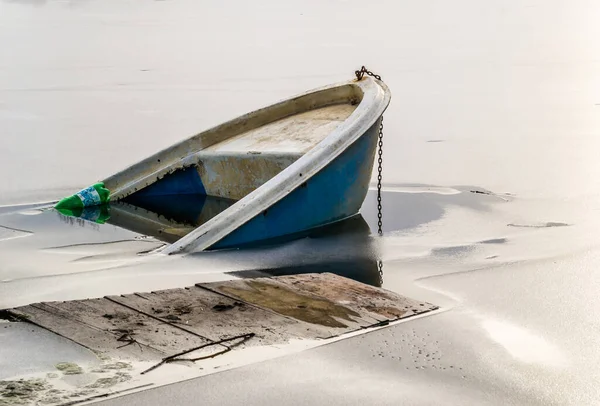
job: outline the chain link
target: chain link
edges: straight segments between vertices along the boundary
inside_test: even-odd
[[[377,197],[378,221],[378,233],[380,236],[383,235],[382,227],[383,223],[382,218],[382,199],[381,194],[382,182],[383,146],[383,117],[381,117],[380,122],[379,132],[378,151],[378,158]]]
[[[377,199],[378,221],[378,235],[382,236],[383,232],[382,228],[383,224],[382,207],[382,201],[381,190],[382,186],[383,146],[383,115],[380,120],[378,140],[378,165],[377,188]],[[357,80],[361,80],[365,74],[374,78],[377,80],[382,81],[381,76],[373,73],[372,71],[367,70],[365,66],[362,66],[360,70],[355,71],[355,73]],[[380,286],[383,286],[383,262],[379,260],[377,262],[380,280]]]
[[[372,72],[368,70],[367,70],[365,66],[362,66],[360,70],[355,71],[355,74],[357,78],[357,80],[361,80],[364,76],[366,74],[369,76],[373,77],[376,79],[381,81],[382,79],[380,75],[375,74]]]

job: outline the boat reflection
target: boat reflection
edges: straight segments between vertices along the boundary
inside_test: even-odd
[[[382,285],[382,276],[379,270],[377,247],[369,226],[362,215],[358,214],[348,219],[280,239],[271,240],[233,250],[223,250],[222,254],[234,260],[238,260],[244,270],[229,272],[234,276],[244,278],[263,276],[278,276],[311,273],[332,273],[378,287]],[[96,223],[100,218],[103,222],[169,243],[173,243],[231,206],[235,201],[200,195],[179,195],[171,196],[133,198],[111,203],[98,212],[88,213],[70,213],[72,217]],[[250,269],[242,264],[254,263]]]
[[[279,276],[312,273],[331,273],[352,279],[367,284],[378,287],[382,286],[383,280],[379,268],[378,252],[375,240],[367,223],[361,215],[356,215],[351,218],[313,230],[308,234],[300,247],[287,250],[281,265],[231,272],[229,274],[243,278],[252,278],[268,276]],[[239,254],[248,256],[262,252],[266,256],[275,256],[274,252],[267,250],[262,251],[254,249]]]
[[[231,206],[236,201],[197,194],[181,195],[128,198],[122,201],[110,203],[110,217],[106,222],[110,224],[136,232],[144,235],[151,236],[167,243],[173,243]]]

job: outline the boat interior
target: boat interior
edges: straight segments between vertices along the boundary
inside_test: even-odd
[[[363,97],[362,88],[351,83],[299,96],[245,115],[193,136],[151,156],[104,180],[105,185],[111,192],[111,200],[115,201],[134,194],[141,196],[200,194],[221,198],[239,200],[279,173],[324,139],[352,114]]]

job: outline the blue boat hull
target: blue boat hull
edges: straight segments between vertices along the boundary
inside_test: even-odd
[[[208,249],[233,248],[275,239],[302,234],[302,232],[347,218],[359,212],[367,193],[371,177],[378,138],[379,120],[369,130],[322,170],[284,198],[225,237]]]

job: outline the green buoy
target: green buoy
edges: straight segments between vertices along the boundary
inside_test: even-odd
[[[58,202],[55,206],[56,209],[71,210],[80,210],[87,207],[97,206],[108,203],[110,198],[110,191],[104,187],[104,182],[100,182],[82,190],[75,194],[64,198]]]

